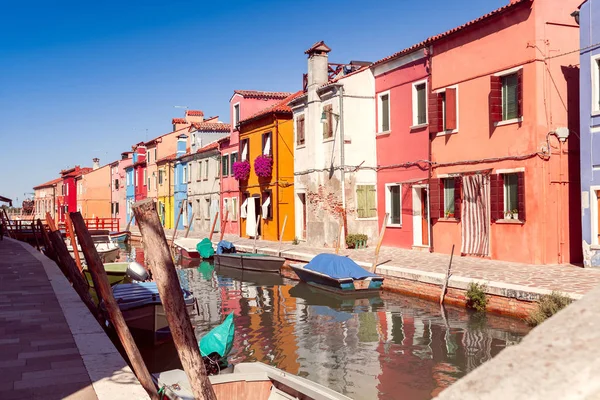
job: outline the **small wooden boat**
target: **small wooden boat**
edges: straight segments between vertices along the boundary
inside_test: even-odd
[[[108,263],[103,264],[109,280],[110,285],[112,286],[116,284],[126,283],[130,283],[135,280],[140,281],[144,281],[148,278],[148,274],[144,267],[134,261],[130,262]],[[90,287],[93,288],[94,286],[91,274],[86,265],[83,268],[83,273],[87,280]]]
[[[118,244],[112,241],[107,231],[97,231],[94,233],[101,232],[107,232],[94,235],[92,237],[95,247],[103,263],[113,263],[118,259],[120,251]],[[73,256],[73,247],[68,238],[67,248]],[[77,247],[81,259],[84,260],[84,256],[80,246],[78,244]]]
[[[269,286],[284,285],[283,277],[279,274],[271,273],[266,274],[261,271],[255,271],[246,269],[234,268],[223,266],[218,266],[215,270],[219,276],[234,279],[243,282],[251,282],[259,286]]]
[[[267,400],[291,400],[295,399],[312,400],[351,400],[350,398],[335,391],[319,384],[260,362],[239,363],[231,369],[223,370],[219,375],[209,376],[209,378],[218,400],[244,399]],[[173,400],[194,400],[190,384],[184,371],[177,369],[152,375],[158,387],[162,388],[165,396]]]
[[[297,264],[291,264],[290,266],[300,279],[305,282],[319,288],[340,294],[349,295],[362,295],[368,292],[379,292],[384,280],[382,276],[370,272],[361,267],[350,258],[333,254],[322,253],[316,256],[307,265]]]
[[[110,238],[114,241],[118,243],[124,243],[128,242],[131,236],[131,232],[129,231],[121,231],[117,232],[110,232]]]
[[[266,272],[274,272],[279,273],[281,268],[285,262],[284,258],[272,256],[265,254],[239,253],[230,253],[226,254],[214,254],[215,266],[235,268],[243,270]]]
[[[155,282],[136,282],[134,283],[117,284],[112,287],[114,297],[117,302],[125,320],[129,328],[149,332],[156,334],[162,334],[170,332],[164,309],[160,297],[157,286]],[[194,298],[189,291],[182,289],[182,293],[188,313],[193,313]]]
[[[198,242],[199,244],[201,239],[193,238],[177,238],[173,243],[174,247],[178,250],[182,257],[193,259],[199,259],[200,255],[197,249]]]

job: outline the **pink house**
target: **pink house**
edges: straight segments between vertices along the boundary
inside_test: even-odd
[[[427,123],[427,92],[429,75],[427,54],[425,45],[418,45],[399,52],[374,63],[371,67],[375,78],[376,104],[377,113],[376,132],[377,164],[379,168],[377,175],[377,202],[379,225],[383,223],[384,218],[388,213],[387,228],[383,245],[407,248],[429,248],[430,238],[428,215],[428,193],[427,180],[429,176],[429,130]]]
[[[119,219],[119,225],[123,230],[127,226],[126,205],[126,174],[125,169],[131,166],[133,161],[132,152],[128,151],[121,154],[121,159],[110,164],[111,173],[111,217]]]
[[[285,92],[270,92],[247,90],[235,90],[233,95],[230,100],[230,110],[231,132],[229,136],[220,140],[220,150],[222,158],[227,157],[231,166],[238,160],[248,157],[248,150],[240,147],[238,126],[240,121],[277,102],[282,100],[292,94]],[[230,205],[230,215],[229,220],[225,229],[225,233],[240,234],[239,213],[240,204],[239,201],[239,188],[238,181],[234,178],[231,167],[227,175],[221,174],[221,198],[219,212],[222,217],[225,211],[223,206],[224,202]]]

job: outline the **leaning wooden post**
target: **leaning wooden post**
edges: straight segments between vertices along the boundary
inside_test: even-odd
[[[216,225],[219,214],[219,212],[217,211],[214,218],[211,228],[211,230],[209,236],[209,240],[213,241],[212,240],[212,239]]]
[[[216,396],[208,378],[189,316],[183,299],[181,286],[174,266],[155,205],[153,199],[146,199],[134,204],[133,208],[143,240],[146,262],[154,277],[179,357],[186,373],[195,398],[203,400],[216,400]]]
[[[229,213],[229,211],[230,210],[226,209],[224,220],[221,226],[221,229],[219,241],[222,241],[225,233],[225,229],[227,225]]]
[[[47,212],[46,215],[46,222],[51,232],[53,232],[57,230],[57,228],[54,220],[51,215]]]
[[[79,253],[76,239],[71,220],[69,213],[67,213],[65,217],[65,227],[70,239],[71,244],[73,248],[73,253],[76,264],[80,272],[82,272],[83,268]]]
[[[185,236],[183,237],[187,238],[189,234],[190,229],[193,222],[194,217],[194,213],[193,211],[188,222],[188,226],[186,230]]]
[[[455,249],[455,245],[453,244],[451,252],[451,256],[450,259],[445,278],[440,297],[440,304],[443,304],[444,299],[450,274],[450,271],[452,263],[454,250]]]
[[[4,208],[2,209],[4,217],[3,219],[5,222],[5,227],[8,229],[6,230],[8,238],[13,238],[13,227],[11,226],[10,219],[7,214],[5,209]]]
[[[45,249],[44,254],[49,258],[56,262],[57,261],[57,257],[47,232],[40,219],[38,219],[37,222],[39,230],[40,230]]]
[[[383,221],[382,226],[378,240],[377,246],[375,252],[375,258],[371,268],[372,272],[376,272],[377,263],[380,250],[385,232],[387,226],[387,222],[389,217],[389,213],[386,213]]]
[[[339,252],[341,245],[341,241],[343,230],[344,225],[342,220],[339,227],[338,238],[336,245],[335,254],[339,254]]]
[[[176,237],[178,225],[184,209],[185,201],[182,201],[178,216],[174,227],[174,230],[171,241],[171,245],[173,245]]]
[[[132,214],[129,219],[128,223],[127,223],[125,231],[129,231],[133,218],[133,214]]]
[[[282,229],[279,240],[278,252],[278,256],[281,256],[281,250],[282,242],[285,230],[287,219],[287,217],[289,216],[285,215],[283,224]]]
[[[94,283],[99,299],[103,300],[111,322],[115,329],[131,363],[134,371],[139,381],[151,398],[157,400],[160,398],[157,392],[156,387],[131,334],[126,324],[118,305],[113,296],[107,275],[102,262],[98,254],[90,234],[80,213],[76,212],[71,213],[72,223],[87,263],[88,268],[93,278],[95,275]]]
[[[32,233],[34,237],[35,242],[37,250],[40,251],[40,248],[39,243],[35,226],[35,224],[33,221],[31,224]]]

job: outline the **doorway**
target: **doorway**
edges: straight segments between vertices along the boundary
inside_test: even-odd
[[[262,209],[261,200],[259,196],[258,195],[256,196],[251,198],[254,202],[254,208],[256,211],[256,213],[254,217],[258,220],[258,222],[256,226],[256,234],[259,238],[260,237],[262,233],[261,227],[263,218],[262,217]],[[260,218],[256,217],[260,216]]]
[[[306,204],[306,193],[297,193],[298,202],[297,203],[299,206],[297,210],[297,215],[296,220],[300,222],[297,226],[296,236],[302,240],[306,240],[307,215]]]
[[[413,246],[418,247],[428,247],[430,242],[430,233],[429,208],[428,188],[427,185],[420,185],[412,187],[413,203]]]

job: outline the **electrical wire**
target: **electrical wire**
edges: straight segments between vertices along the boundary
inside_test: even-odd
[[[594,44],[586,47],[580,48],[567,52],[556,55],[545,57],[544,60],[552,59],[555,58],[560,57],[574,53],[579,52],[585,51],[593,48],[596,47],[600,46],[600,42],[598,42]]]

